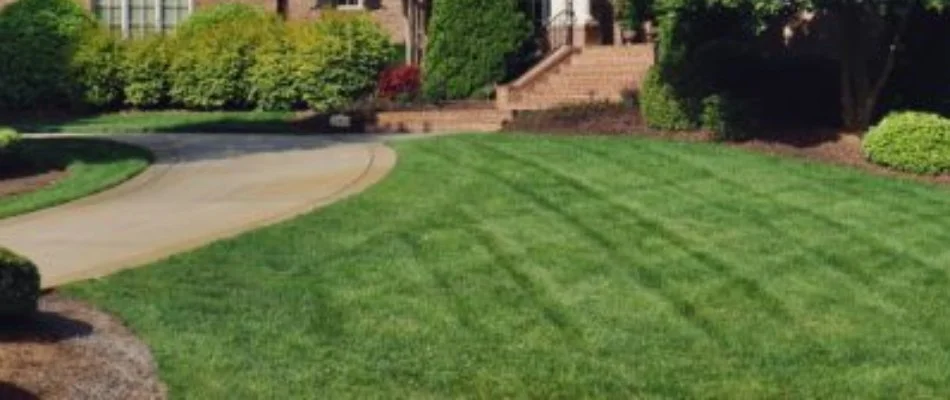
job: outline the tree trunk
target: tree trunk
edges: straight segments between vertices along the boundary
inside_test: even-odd
[[[874,39],[867,36],[871,29],[869,19],[874,15],[861,4],[851,4],[843,6],[840,11],[839,38],[842,120],[843,126],[848,131],[863,133],[869,128],[880,97],[894,69],[902,37],[907,28],[913,9],[913,1],[905,11],[892,31],[892,38],[889,42],[884,64],[876,78],[872,78],[868,64],[870,60],[866,43]]]

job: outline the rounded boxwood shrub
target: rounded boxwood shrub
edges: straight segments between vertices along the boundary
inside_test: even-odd
[[[75,0],[20,0],[0,9],[0,88],[0,108],[11,109],[21,109],[41,107],[47,108],[71,105],[70,101],[79,97],[74,93],[76,86],[71,80],[70,61],[76,46],[84,32],[95,23]]]
[[[75,85],[76,103],[83,104],[99,108],[117,105],[121,103],[123,92],[123,85],[121,70],[123,54],[118,40],[109,32],[97,26],[90,26],[84,30],[80,36],[70,63],[72,79]]]
[[[145,38],[127,41],[124,45],[124,56],[121,63],[121,76],[124,83],[123,94],[127,105],[137,108],[155,108],[167,104],[169,97],[169,87],[168,76],[169,58],[165,38],[161,36],[151,36]]]
[[[863,148],[866,155],[872,162],[897,169],[915,173],[930,174],[950,172],[950,120],[936,114],[917,112],[900,112],[888,115],[866,135],[863,141]]]
[[[653,128],[674,131],[695,129],[697,125],[692,118],[688,100],[680,98],[677,94],[673,86],[663,81],[659,68],[653,67],[648,72],[640,89],[639,101],[642,113],[648,126]]]
[[[188,108],[203,109],[239,108],[250,106],[248,73],[256,46],[268,35],[274,34],[279,26],[277,18],[261,9],[249,5],[225,4],[197,14],[184,23],[172,41],[172,58],[169,69],[170,95],[173,101]]]
[[[0,248],[0,317],[19,317],[26,316],[36,311],[40,292],[40,277],[37,267],[27,259],[4,248]]]

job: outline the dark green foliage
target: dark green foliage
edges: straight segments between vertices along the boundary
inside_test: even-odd
[[[429,38],[424,63],[424,93],[431,98],[465,98],[485,87],[509,78],[508,63],[530,35],[530,25],[515,0],[434,0],[432,15],[429,25]]]
[[[904,46],[900,55],[903,61],[898,63],[892,83],[888,88],[886,103],[883,109],[908,109],[937,112],[950,117],[950,40],[945,39],[950,37],[950,12],[917,12],[910,24],[913,28],[907,34],[903,42]]]
[[[75,94],[79,97],[74,103],[87,105],[98,108],[120,105],[123,94],[123,82],[121,73],[123,62],[123,53],[118,40],[109,32],[97,26],[90,26],[81,34],[70,64],[72,80],[76,86]]]
[[[161,36],[153,36],[129,41],[124,44],[124,55],[121,66],[121,75],[125,85],[123,89],[126,104],[136,108],[154,108],[166,105],[169,98],[169,82],[168,71],[170,59],[165,37]]]
[[[875,163],[906,171],[925,174],[932,174],[950,172],[950,119],[944,118],[938,115],[918,112],[902,112],[889,115],[869,131],[863,142],[863,148],[868,158]]]
[[[94,23],[77,2],[70,0],[20,0],[0,10],[0,108],[8,109],[47,108],[69,106],[77,97],[75,93],[76,85],[71,81],[70,61],[81,35]]]
[[[751,116],[750,105],[729,96],[717,95],[712,95],[705,98],[702,103],[701,125],[703,129],[713,132],[718,140],[738,140],[747,139],[750,135],[751,126],[754,120]]]
[[[181,31],[173,38],[173,56],[169,68],[170,94],[173,102],[195,109],[212,109],[244,107],[250,104],[250,84],[247,76],[256,46],[268,36],[275,34],[278,27],[276,17],[261,9],[246,5],[226,4],[196,14],[180,27]]]
[[[38,270],[32,262],[4,248],[0,248],[0,318],[19,317],[27,316],[36,310],[40,292],[40,278]]]
[[[672,85],[664,81],[659,67],[653,67],[647,74],[641,88],[639,100],[642,114],[648,126],[657,129],[677,131],[693,129],[698,126],[694,113],[695,106],[690,104],[691,100],[680,96]]]

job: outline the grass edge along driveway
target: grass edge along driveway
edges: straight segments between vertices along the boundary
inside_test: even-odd
[[[61,204],[97,193],[115,186],[137,175],[148,167],[152,160],[152,154],[147,150],[131,145],[107,140],[91,138],[27,138],[20,144],[24,158],[40,165],[66,169],[66,175],[61,179],[40,189],[0,198],[0,219],[31,212]]]

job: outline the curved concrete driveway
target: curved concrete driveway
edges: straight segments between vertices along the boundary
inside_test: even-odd
[[[261,135],[144,135],[114,138],[148,148],[157,155],[154,165],[137,177],[114,189],[62,206],[0,221],[0,243],[32,259],[40,268],[44,288],[103,275],[166,257],[172,254],[300,214],[363,190],[383,178],[396,162],[395,153],[370,136],[313,137]]]

